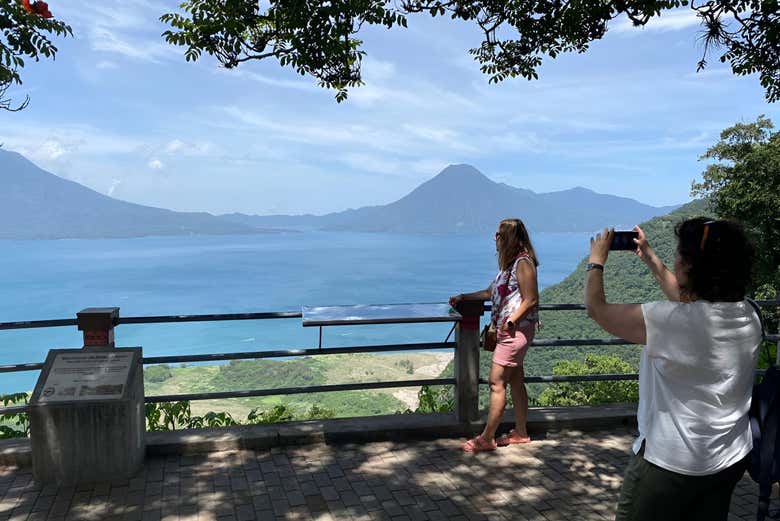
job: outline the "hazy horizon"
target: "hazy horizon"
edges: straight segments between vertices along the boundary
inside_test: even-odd
[[[56,172],[47,170],[33,160],[25,156],[20,152],[3,147],[1,150],[18,153],[40,168],[54,175],[69,180],[67,177],[61,176]],[[247,213],[236,210],[219,213],[213,213],[206,210],[198,210],[196,209],[191,211],[199,212],[212,213],[212,215],[224,215],[234,213]],[[577,188],[586,188],[581,185],[577,185],[547,192],[534,192],[539,194],[570,190]],[[352,207],[347,207],[334,210],[334,212],[338,212],[356,209],[373,205],[365,204]],[[129,200],[107,194],[103,194],[111,197],[120,201],[136,204],[145,204],[138,201]],[[491,178],[491,177],[474,165],[466,165],[472,167],[479,171],[492,181],[498,183],[502,182]],[[305,215],[309,214],[317,216],[324,215],[319,213],[303,211],[299,214],[289,214],[292,215]],[[431,174],[431,176],[427,179],[422,179],[421,184],[439,175],[441,170]],[[679,206],[688,202],[692,199],[690,198],[684,201],[670,205],[663,205],[666,206]],[[383,205],[395,202],[399,199],[392,199],[382,203],[377,203],[377,205]],[[636,201],[643,204],[650,204],[640,199],[631,197]],[[268,214],[257,213],[249,215],[267,216],[275,214]],[[515,188],[522,188],[527,189],[527,187],[521,186],[515,186]],[[409,193],[419,186],[412,187]],[[406,194],[402,194],[399,198],[405,197],[408,193]],[[452,164],[451,164],[444,167],[457,166]],[[160,207],[164,209],[172,209],[170,208],[166,208]],[[617,195],[615,194],[605,194],[608,195]]]

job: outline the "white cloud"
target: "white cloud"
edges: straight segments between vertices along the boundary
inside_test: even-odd
[[[392,159],[363,153],[350,153],[338,158],[342,162],[359,172],[372,172],[384,174],[397,174],[400,170],[400,166],[397,161],[393,161]]]
[[[653,17],[644,27],[635,27],[631,21],[627,17],[622,16],[615,21],[614,25],[609,27],[609,31],[614,33],[636,35],[646,32],[667,32],[680,30],[699,25],[701,21],[696,12],[688,8],[662,12],[661,16]]]
[[[416,137],[441,144],[450,143],[456,140],[459,135],[455,132],[446,128],[439,128],[431,126],[416,125],[410,124],[404,124],[403,129],[409,132]]]
[[[316,85],[316,80],[309,78],[292,80],[272,77],[268,76],[248,70],[249,65],[243,65],[241,70],[238,68],[228,69],[224,67],[206,66],[211,73],[234,79],[247,79],[259,83],[276,87],[283,89],[292,89],[312,92],[325,90]]]
[[[186,145],[182,141],[178,139],[174,139],[166,145],[165,150],[167,153],[172,154],[182,149]]]
[[[51,165],[51,161],[60,160],[67,156],[76,155],[113,156],[131,153],[140,149],[144,144],[134,137],[115,134],[110,131],[83,124],[63,124],[30,122],[28,123],[15,123],[12,128],[4,127],[0,128],[0,143],[4,143],[7,148],[21,153],[27,157],[36,161],[40,161],[45,165]]]
[[[410,162],[410,167],[413,171],[426,176],[431,177],[437,174],[450,164],[455,163],[455,161],[449,161],[442,159],[422,159]]]
[[[199,156],[214,156],[218,151],[216,146],[209,142],[189,142],[176,138],[171,140],[162,147],[149,152],[153,154],[162,153],[173,156],[174,155],[186,157]]]
[[[160,34],[165,27],[158,19],[163,13],[173,10],[172,6],[161,5],[143,0],[105,0],[91,5],[86,9],[82,6],[67,2],[57,6],[57,13],[73,27],[75,34],[87,40],[92,50],[121,56],[137,61],[152,63],[158,63],[165,59],[173,59],[182,51],[164,42]],[[107,60],[98,60],[97,68],[112,68],[113,63]]]
[[[69,151],[63,144],[57,141],[52,140],[48,140],[43,143],[40,148],[40,154],[47,159],[51,160],[55,160],[68,153]]]
[[[158,63],[165,58],[173,58],[178,52],[173,46],[159,42],[139,41],[117,33],[105,27],[95,27],[88,33],[92,50],[108,53],[118,54],[131,59],[145,62]]]
[[[375,58],[366,57],[362,62],[361,67],[362,78],[367,82],[382,81],[388,80],[396,75],[396,65],[392,62],[380,60]]]
[[[119,68],[117,64],[113,62],[105,60],[103,60],[99,62],[94,66],[98,69],[114,69]]]
[[[116,189],[116,188],[123,182],[119,179],[114,178],[113,180],[112,178],[112,183],[107,191],[107,195],[112,198],[114,194]]]
[[[499,134],[494,139],[495,144],[505,149],[516,151],[533,152],[541,153],[545,151],[546,143],[534,132],[519,132],[510,130]]]
[[[162,162],[158,159],[153,159],[148,162],[147,166],[151,169],[155,170],[159,170],[163,168],[164,166]]]

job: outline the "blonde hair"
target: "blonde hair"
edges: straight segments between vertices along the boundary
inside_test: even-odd
[[[498,234],[501,240],[498,252],[498,265],[501,270],[505,270],[510,268],[514,260],[522,253],[527,253],[532,260],[535,266],[539,265],[538,259],[529,237],[528,231],[522,221],[518,219],[504,219],[499,223]]]

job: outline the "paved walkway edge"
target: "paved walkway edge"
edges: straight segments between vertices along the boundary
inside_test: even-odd
[[[259,449],[280,446],[316,443],[338,443],[466,437],[480,432],[483,422],[459,423],[451,413],[405,414],[276,424],[147,433],[147,456],[192,454],[239,449]],[[545,408],[533,408],[529,411],[528,428],[532,436],[562,429],[588,431],[636,425],[636,404],[611,404],[607,405]],[[0,465],[22,467],[31,466],[31,450],[29,439],[0,440]],[[504,428],[514,424],[511,409],[504,417]]]

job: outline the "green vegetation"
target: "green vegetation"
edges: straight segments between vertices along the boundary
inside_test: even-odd
[[[538,405],[545,406],[595,405],[605,403],[628,402],[638,402],[638,381],[596,381],[594,382],[573,382],[551,384],[538,397]],[[635,370],[632,365],[616,357],[604,355],[586,355],[584,362],[573,360],[564,360],[555,365],[553,375],[589,375],[629,373]]]
[[[0,439],[27,437],[29,436],[29,419],[26,413],[8,414],[0,416]],[[29,398],[29,393],[16,393],[7,395],[0,395],[0,402],[4,407],[8,407],[18,405],[27,405]]]
[[[332,418],[335,413],[331,410],[324,409],[314,405],[303,418],[297,418],[289,408],[279,404],[268,410],[261,411],[256,409],[251,410],[243,422],[235,419],[228,412],[209,412],[201,416],[193,415],[189,401],[176,402],[147,404],[145,410],[147,431],[164,431],[211,427],[220,427],[242,425],[270,424],[302,419],[306,420]]]
[[[707,166],[703,176],[703,182],[692,184],[692,191],[696,194],[709,197],[714,208],[720,216],[737,220],[745,224],[754,236],[757,253],[757,262],[754,285],[751,292],[761,298],[773,298],[780,293],[780,132],[772,132],[773,124],[768,118],[760,115],[754,123],[739,123],[722,131],[719,142],[707,150],[701,159],[717,161]]]
[[[326,355],[286,360],[240,360],[217,366],[152,366],[145,369],[145,391],[147,395],[197,393],[237,390],[300,388],[319,385],[398,380],[437,376],[448,360],[447,355],[430,353],[406,353],[382,355],[363,354],[347,355]],[[191,415],[204,417],[211,411],[228,411],[233,418],[247,418],[254,409],[264,411],[283,406],[297,420],[329,414],[341,417],[389,414],[410,408],[410,403],[405,400],[415,397],[408,390],[403,402],[397,389],[370,391],[352,391],[321,393],[310,393],[216,400],[194,401],[191,405]]]
[[[716,0],[693,4],[686,0],[609,1],[599,2],[553,2],[538,0],[519,2],[500,2],[485,0],[336,0],[325,3],[315,0],[288,2],[274,0],[258,5],[257,0],[186,0],[180,6],[182,13],[167,13],[160,18],[172,28],[163,34],[168,43],[184,47],[186,61],[195,61],[204,53],[214,56],[224,67],[233,68],[246,61],[274,59],[282,66],[316,79],[320,86],[335,89],[337,101],[345,100],[348,88],[362,85],[361,64],[365,54],[358,33],[372,25],[391,29],[407,26],[407,15],[418,13],[475,24],[482,33],[483,41],[469,51],[491,83],[517,77],[536,79],[544,58],[553,59],[564,53],[586,53],[591,43],[605,37],[609,21],[625,16],[638,28],[670,10],[690,5],[702,23],[703,56],[698,63],[699,71],[707,66],[708,51],[714,48],[724,49],[719,61],[730,63],[734,75],[757,74],[770,102],[780,98],[780,56],[775,49],[780,26],[776,1],[756,2],[752,0]]]
[[[144,377],[145,381],[152,383],[160,383],[165,381],[172,377],[171,367],[166,364],[162,365],[156,365],[145,367],[144,372]]]
[[[5,94],[13,84],[22,85],[20,69],[24,67],[26,57],[39,62],[41,57],[54,59],[57,51],[50,38],[54,36],[72,36],[71,28],[62,22],[53,19],[46,3],[42,1],[16,0],[0,0],[0,110],[16,111],[21,110],[29,104],[29,96],[14,108],[12,99],[5,98]]]
[[[454,390],[452,386],[422,386],[418,393],[418,406],[415,410],[407,409],[403,413],[440,413],[453,412],[455,408]]]

